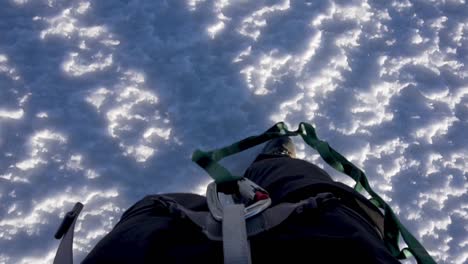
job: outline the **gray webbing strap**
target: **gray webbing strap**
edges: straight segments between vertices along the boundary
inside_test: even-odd
[[[233,204],[227,205],[223,208],[223,219],[222,224],[223,242],[224,264],[251,264],[250,245],[247,236],[246,224],[244,214],[245,216],[245,206],[242,204]]]

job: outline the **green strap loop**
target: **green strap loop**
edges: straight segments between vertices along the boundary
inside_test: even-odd
[[[376,206],[384,211],[384,242],[387,247],[393,256],[399,259],[404,259],[413,255],[419,264],[437,264],[434,260],[419,242],[406,228],[399,220],[391,208],[370,186],[366,176],[363,171],[358,168],[339,153],[330,147],[328,143],[319,139],[313,126],[302,121],[296,131],[289,131],[284,123],[280,122],[275,125],[260,135],[249,137],[226,147],[206,152],[196,150],[192,156],[192,160],[205,170],[214,180],[217,183],[232,181],[240,179],[241,177],[232,175],[228,170],[217,162],[222,159],[240,152],[275,138],[285,136],[295,136],[300,135],[306,143],[317,151],[325,162],[338,171],[347,175],[353,179],[356,183],[355,190],[359,192],[363,190],[367,191],[371,197],[370,200]],[[400,251],[399,244],[399,240],[400,234],[408,246]]]

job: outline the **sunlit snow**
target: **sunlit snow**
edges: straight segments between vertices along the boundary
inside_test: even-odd
[[[78,200],[86,204],[75,229],[75,261],[80,261],[117,222],[123,211],[145,195],[166,192],[193,192],[203,195],[210,178],[190,161],[192,150],[216,148],[263,131],[278,121],[284,121],[293,130],[301,120],[312,123],[320,136],[365,171],[373,188],[391,204],[403,223],[413,232],[439,263],[468,263],[468,192],[468,68],[468,6],[465,0],[420,0],[292,1],[175,0],[165,1],[5,0],[0,6],[0,263],[51,263],[58,245],[53,235],[63,216]],[[329,168],[314,152],[297,139],[297,156],[314,163],[330,172],[333,178],[351,185],[352,181]],[[255,152],[234,157],[235,173],[241,173],[254,158]]]

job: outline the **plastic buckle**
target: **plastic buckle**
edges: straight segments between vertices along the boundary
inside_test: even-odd
[[[217,185],[214,181],[208,185],[206,194],[208,207],[212,215],[216,220],[221,221],[223,218],[223,207],[229,204],[244,203],[245,207],[245,219],[250,218],[260,213],[266,209],[271,205],[271,199],[267,191],[253,182],[246,178],[242,178],[237,181],[237,193],[226,193],[219,190]]]

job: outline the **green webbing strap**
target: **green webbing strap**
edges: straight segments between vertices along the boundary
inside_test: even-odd
[[[289,131],[284,123],[279,122],[262,134],[250,137],[223,148],[207,152],[196,150],[192,156],[192,160],[205,170],[212,177],[216,183],[226,182],[240,179],[241,177],[232,175],[229,171],[218,163],[221,159],[243,151],[277,137],[301,135],[304,141],[318,152],[324,161],[337,170],[347,175],[355,180],[356,184],[354,188],[358,191],[366,190],[371,197],[370,201],[379,208],[384,209],[384,241],[391,254],[399,259],[404,259],[410,256],[414,256],[419,264],[434,264],[436,263],[415,237],[403,226],[387,203],[376,193],[371,188],[364,172],[358,168],[339,153],[330,147],[328,143],[319,139],[312,125],[301,122],[297,131]],[[398,242],[400,233],[408,247],[400,250]]]

